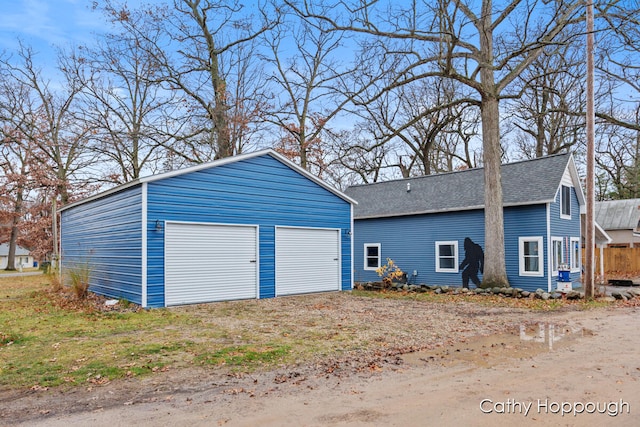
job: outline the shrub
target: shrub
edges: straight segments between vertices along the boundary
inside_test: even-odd
[[[49,281],[51,285],[54,292],[59,292],[62,288],[62,281],[58,272],[54,271],[55,272],[48,272],[47,275]]]
[[[385,288],[389,288],[394,281],[402,280],[406,276],[404,272],[398,267],[392,259],[387,258],[387,263],[376,270],[379,277],[382,277],[382,281]]]
[[[84,263],[69,269],[68,273],[69,279],[71,283],[71,287],[74,293],[78,299],[85,299],[88,294],[89,284],[91,273],[91,268],[88,263]]]

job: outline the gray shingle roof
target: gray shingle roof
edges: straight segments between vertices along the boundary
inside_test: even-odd
[[[462,171],[348,187],[345,193],[359,203],[354,206],[354,218],[368,218],[407,215],[484,208],[484,171],[482,167]],[[503,200],[504,206],[510,206],[543,203],[553,200],[571,157],[570,153],[551,156],[502,165]],[[406,191],[410,184],[410,192]]]
[[[606,230],[629,230],[637,228],[640,217],[640,199],[628,199],[626,200],[621,200],[598,202],[594,204],[594,214],[596,221]]]

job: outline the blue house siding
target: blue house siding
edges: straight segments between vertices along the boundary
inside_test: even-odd
[[[546,290],[548,289],[547,246],[547,223],[546,204],[528,206],[510,207],[504,209],[505,256],[507,275],[508,280],[511,286],[520,288],[530,291],[534,291],[539,288]],[[543,237],[543,243],[542,247],[543,255],[543,276],[520,276],[520,256],[519,237]]]
[[[462,286],[461,269],[456,273],[436,272],[436,258],[435,245],[437,241],[458,241],[458,267],[465,257],[464,240],[467,236],[484,249],[484,210],[471,210],[465,211],[373,219],[359,219],[355,221],[354,281],[377,281],[381,278],[373,271],[364,269],[364,244],[380,244],[381,265],[385,264],[387,258],[391,258],[409,277],[411,283],[424,283],[432,285]],[[505,225],[505,245],[507,276],[512,286],[532,291],[541,288],[546,290],[548,286],[547,268],[543,277],[519,276],[519,236],[536,236],[543,237],[543,249],[546,257],[546,238],[547,234],[546,215],[546,205],[532,205],[534,206],[510,207],[505,209],[504,217]],[[418,273],[417,277],[410,277],[415,269]]]
[[[142,239],[141,222],[142,218],[141,201],[141,188],[137,186],[110,195],[100,200],[91,201],[61,212],[61,260],[63,272],[67,273],[74,268],[81,268],[85,265],[91,269],[90,290],[95,293],[128,300],[140,304],[142,292]]]
[[[565,263],[569,263],[570,251],[571,249],[570,244],[571,238],[576,238],[581,239],[580,207],[575,188],[571,187],[571,219],[562,218],[560,213],[561,205],[560,188],[554,202],[550,204],[550,233],[552,237],[561,237],[563,240],[563,251],[565,255]],[[571,281],[578,282],[581,280],[581,271],[572,271],[570,274]],[[552,277],[552,287],[556,287],[556,277]]]
[[[164,306],[164,229],[155,231],[155,220],[210,223],[250,224],[259,226],[260,298],[275,297],[275,226],[291,226],[341,229],[342,290],[351,289],[350,265],[351,261],[350,237],[346,233],[350,228],[351,212],[349,203],[296,171],[270,156],[266,155],[149,182],[147,190],[148,250],[148,294],[150,306]]]
[[[355,255],[354,281],[376,281],[380,280],[375,271],[364,270],[364,243],[381,243],[381,265],[385,264],[387,258],[391,258],[404,272],[411,276],[415,269],[418,273],[417,277],[410,277],[410,282],[445,285],[461,285],[461,272],[455,273],[436,272],[436,251],[435,242],[440,241],[458,241],[458,265],[464,260],[464,239],[467,237],[484,248],[484,228],[473,224],[483,224],[483,214],[481,210],[387,218],[355,220],[355,226],[354,257]]]

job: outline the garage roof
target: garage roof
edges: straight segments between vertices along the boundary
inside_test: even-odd
[[[640,199],[617,200],[598,202],[595,205],[594,214],[597,222],[606,230],[632,230],[638,227],[640,219]]]
[[[268,155],[284,164],[335,195],[352,204],[357,204],[357,202],[345,194],[329,185],[306,170],[297,165],[282,155],[271,149],[266,149],[250,153],[234,156],[196,165],[186,168],[140,178],[125,184],[118,186],[84,199],[67,205],[58,210],[63,211],[72,207],[86,203],[143,183],[159,181],[164,179],[198,171],[221,166],[257,157]]]

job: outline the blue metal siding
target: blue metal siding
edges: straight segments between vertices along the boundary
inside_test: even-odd
[[[467,236],[484,249],[484,210],[479,210],[386,218],[356,220],[354,228],[354,281],[376,281],[380,279],[374,271],[364,269],[364,243],[381,243],[381,265],[385,264],[387,258],[391,258],[400,268],[410,276],[415,269],[419,276],[410,279],[412,283],[462,286],[461,271],[457,273],[444,273],[435,271],[435,241],[458,241],[458,265],[465,259],[464,240]],[[544,238],[545,258],[546,260],[546,205],[534,206],[505,208],[505,247],[508,278],[512,286],[530,290],[540,288],[547,289],[548,277],[519,277],[519,236],[540,236]]]
[[[351,258],[350,236],[345,233],[350,227],[350,204],[272,157],[265,155],[148,183],[148,301],[149,306],[164,306],[164,229],[155,231],[155,220],[216,223],[259,224],[260,288],[260,298],[275,297],[275,226],[293,226],[341,229],[342,279],[342,290],[352,289],[350,272]]]
[[[141,221],[142,217],[141,186],[136,186],[111,195],[61,211],[61,251],[63,272],[67,272],[74,268],[86,265],[91,269],[90,288],[92,292],[115,298],[123,298],[141,305],[142,285],[142,244]]]
[[[580,211],[579,203],[575,188],[571,187],[571,219],[567,219],[561,218],[560,214],[561,204],[560,190],[559,188],[554,202],[550,206],[550,228],[552,237],[563,237],[563,249],[566,258],[569,254],[570,246],[566,247],[570,242],[570,237],[581,238]],[[581,281],[581,272],[571,272],[570,277],[571,281]],[[556,278],[554,277],[552,281],[552,287],[556,287]]]

